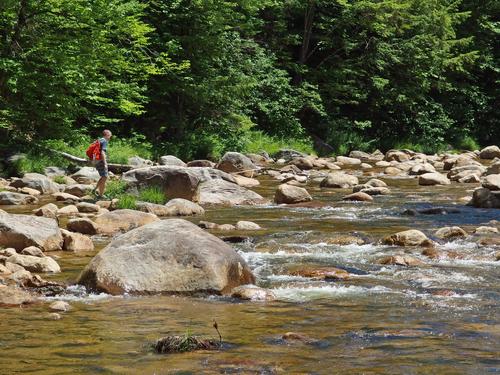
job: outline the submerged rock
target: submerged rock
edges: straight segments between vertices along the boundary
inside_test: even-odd
[[[319,279],[330,280],[345,280],[350,278],[350,273],[345,270],[334,267],[322,267],[318,268],[309,268],[297,270],[292,272],[292,275],[296,275],[299,276]]]
[[[412,266],[420,266],[425,265],[425,263],[416,258],[409,255],[393,255],[395,256],[391,256],[385,257],[379,260],[379,264],[390,265]]]
[[[116,238],[103,250],[95,256],[79,277],[78,283],[92,290],[102,291],[111,294],[136,293],[154,293],[169,292],[184,293],[201,292],[228,293],[234,287],[245,284],[254,283],[255,279],[245,261],[226,243],[189,222],[181,219],[167,219],[149,224],[126,233]]]

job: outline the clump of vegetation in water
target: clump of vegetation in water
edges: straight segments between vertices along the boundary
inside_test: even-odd
[[[164,193],[160,187],[154,186],[153,187],[149,187],[144,189],[139,192],[139,200],[151,203],[160,204],[165,204],[167,200]]]
[[[186,352],[198,350],[216,350],[222,348],[222,337],[218,329],[218,325],[215,320],[213,326],[219,336],[219,341],[211,339],[205,339],[195,336],[191,336],[189,329],[184,336],[166,336],[158,340],[152,345],[154,350],[159,354],[176,353]]]
[[[153,344],[153,348],[156,352],[160,354],[175,353],[179,353],[192,351],[199,350],[215,350],[220,348],[220,343],[215,340],[199,338],[199,337],[186,334],[187,335],[181,336],[168,336],[161,338],[155,343]]]

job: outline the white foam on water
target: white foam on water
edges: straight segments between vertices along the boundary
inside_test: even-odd
[[[68,287],[66,293],[60,295],[48,297],[41,298],[48,301],[59,300],[70,302],[80,302],[89,303],[102,300],[114,298],[123,298],[123,296],[114,296],[109,294],[103,293],[88,293],[84,287],[80,285],[73,285]]]
[[[373,294],[396,293],[392,290],[382,286],[369,287],[353,286],[334,286],[327,285],[329,286],[317,286],[295,287],[282,287],[271,290],[279,300],[294,302],[304,302],[317,299],[328,298],[357,297],[365,296],[368,294]]]
[[[396,271],[393,274],[395,279],[401,279],[420,283],[422,287],[442,287],[448,285],[455,285],[453,286],[468,284],[479,283],[484,281],[484,278],[480,276],[471,276],[460,272],[441,269],[443,270],[435,269],[415,269],[409,268]]]
[[[446,242],[438,247],[444,250],[455,250],[453,251],[462,250],[470,250],[470,251],[479,249],[478,248],[478,244],[472,242],[468,242],[461,240],[454,240],[456,241]]]
[[[284,274],[278,275],[273,274],[266,277],[265,278],[270,281],[273,282],[295,282],[300,281],[298,282],[305,281],[309,281],[310,279],[306,277],[301,276],[289,275],[282,275]]]

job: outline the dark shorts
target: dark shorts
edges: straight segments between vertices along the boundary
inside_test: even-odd
[[[96,168],[98,172],[101,177],[108,177],[108,169],[104,162],[99,161],[99,162],[96,163],[95,168]]]

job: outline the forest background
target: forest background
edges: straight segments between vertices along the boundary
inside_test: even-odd
[[[148,158],[172,154],[185,159],[218,158],[226,151],[274,152],[283,147],[321,154],[345,154],[354,149],[372,151],[376,149],[407,148],[424,152],[434,152],[446,149],[474,149],[500,141],[498,86],[500,68],[498,62],[500,2],[483,0],[103,0],[1,0],[0,5],[0,154],[4,160],[21,151],[25,155],[17,166],[18,171],[38,171],[47,165],[65,163],[45,150],[57,149],[83,156],[84,148],[107,127],[118,137],[111,144],[111,161],[122,162],[134,154]]]

